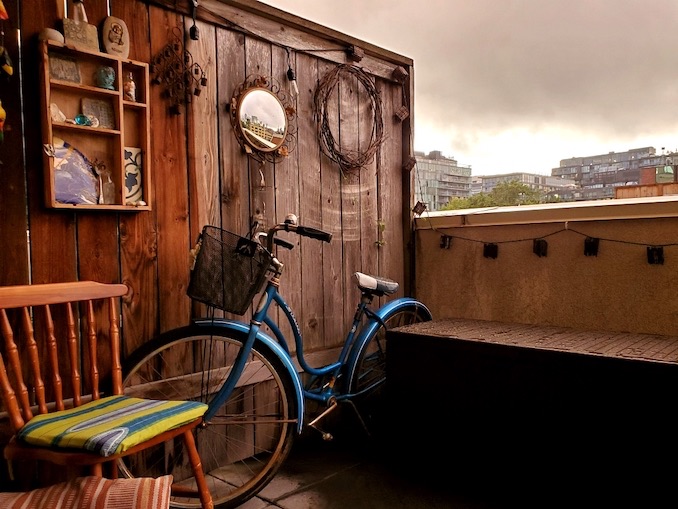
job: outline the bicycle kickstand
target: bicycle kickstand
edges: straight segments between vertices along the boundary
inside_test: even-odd
[[[360,412],[353,401],[349,400],[345,401],[349,404],[354,411],[361,425],[363,430],[369,438],[370,436],[371,438],[371,434],[368,427],[365,422]]]
[[[334,438],[332,434],[324,431],[317,427],[317,423],[325,417],[330,413],[337,408],[338,404],[336,400],[333,400],[328,408],[325,410],[318,416],[309,423],[310,427],[321,433],[323,440],[330,441]]]

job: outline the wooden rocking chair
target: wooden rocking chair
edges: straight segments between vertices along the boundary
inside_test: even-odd
[[[64,466],[80,466],[89,468],[92,475],[102,477],[104,463],[110,464],[113,479],[117,476],[116,459],[181,436],[198,486],[194,496],[199,497],[203,508],[213,507],[192,430],[201,423],[207,405],[190,401],[158,401],[123,396],[119,323],[116,301],[128,292],[127,285],[84,282],[74,282],[0,287],[0,391],[3,405],[14,435],[4,449],[6,460],[40,460]],[[110,373],[111,393],[105,394],[103,380]],[[109,344],[109,356],[103,353],[105,343]],[[69,375],[61,376],[65,365]],[[81,349],[89,355],[80,355]]]

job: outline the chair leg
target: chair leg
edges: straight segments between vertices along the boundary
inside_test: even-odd
[[[96,477],[103,477],[103,471],[102,464],[100,463],[96,463],[91,466],[91,475],[95,476]]]
[[[109,462],[110,468],[110,478],[113,479],[117,479],[119,474],[118,470],[118,466],[117,459],[113,461]]]
[[[199,453],[198,453],[194,438],[191,430],[186,430],[183,435],[185,445],[193,471],[201,502],[203,509],[213,509],[213,503],[204,474]]]
[[[12,481],[12,482],[16,480],[15,478],[12,460],[7,459],[9,460],[6,460],[7,465],[7,469],[10,481]]]

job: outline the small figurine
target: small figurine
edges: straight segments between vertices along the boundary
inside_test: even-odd
[[[95,78],[97,86],[110,90],[114,90],[115,72],[113,67],[107,66],[100,66],[96,72]]]
[[[133,75],[130,71],[127,75],[123,84],[123,95],[125,100],[132,101],[136,101],[136,84],[134,81]]]

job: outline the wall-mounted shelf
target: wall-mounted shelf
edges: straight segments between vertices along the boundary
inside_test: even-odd
[[[147,63],[124,59],[108,54],[76,48],[52,41],[41,41],[42,137],[44,151],[45,191],[46,207],[67,209],[134,211],[151,210],[151,175],[150,154],[149,68]],[[126,95],[124,85],[130,76],[136,87],[132,98]],[[114,72],[108,81],[99,71],[103,68],[111,68]]]

